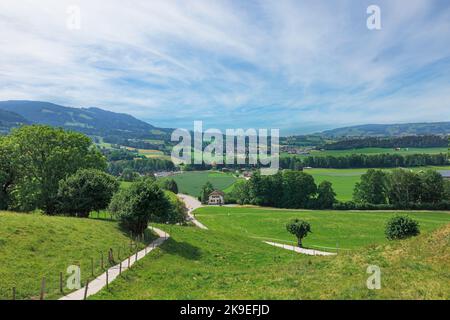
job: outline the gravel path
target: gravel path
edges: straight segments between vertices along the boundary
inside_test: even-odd
[[[307,249],[294,246],[290,245],[280,244],[281,243],[269,242],[265,241],[263,242],[273,246],[278,247],[285,249],[308,255],[319,256],[327,256],[336,255],[336,253],[325,252],[312,249]]]
[[[195,224],[199,228],[207,230],[208,228],[196,219],[192,213],[192,212],[198,208],[202,207],[202,205],[200,201],[199,201],[195,198],[191,196],[183,194],[178,194],[178,196],[185,204],[188,210],[188,220]]]

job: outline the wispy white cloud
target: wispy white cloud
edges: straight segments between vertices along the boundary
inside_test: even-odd
[[[0,4],[0,99],[37,99],[75,106],[98,106],[115,111],[128,112],[158,125],[171,126],[189,126],[194,119],[203,119],[213,127],[285,127],[291,132],[359,123],[450,120],[450,43],[450,6],[444,1],[375,1],[382,9],[382,31],[369,31],[366,27],[366,9],[373,1],[218,1],[137,0],[129,3],[117,0],[51,0],[31,1],[3,0]],[[81,30],[71,31],[66,27],[67,7],[77,4],[81,10]]]

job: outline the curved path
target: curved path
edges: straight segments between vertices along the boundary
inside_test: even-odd
[[[148,246],[136,254],[134,254],[125,260],[114,266],[108,269],[108,271],[102,274],[95,279],[89,282],[88,287],[86,292],[86,286],[69,294],[59,299],[60,300],[84,300],[85,294],[86,294],[86,298],[97,293],[106,286],[106,281],[108,277],[108,283],[110,283],[116,279],[120,275],[120,271],[124,272],[136,262],[144,257],[153,250],[159,246],[167,240],[170,236],[169,234],[157,228],[148,227],[160,237],[155,240]]]
[[[198,208],[202,207],[202,206],[201,202],[197,199],[191,196],[183,194],[178,194],[177,196],[184,202],[188,210],[188,221],[190,221],[195,224],[199,228],[207,230],[208,228],[196,219],[192,212]]]

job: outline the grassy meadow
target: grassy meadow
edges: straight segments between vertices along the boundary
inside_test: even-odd
[[[5,212],[0,212],[0,275],[0,300],[12,299],[12,288],[16,286],[16,299],[38,299],[42,277],[46,278],[46,299],[54,299],[60,297],[59,288],[59,274],[63,271],[64,281],[64,288],[67,277],[66,271],[69,265],[80,265],[81,269],[82,283],[91,275],[91,258],[94,259],[94,275],[102,274],[101,263],[101,252],[104,257],[104,266],[107,266],[108,249],[113,248],[114,258],[118,261],[119,248],[122,260],[130,253],[130,237],[121,230],[116,222],[90,219],[84,219],[65,217],[53,217],[36,214],[29,214]],[[148,232],[147,243],[156,237]],[[144,243],[139,243],[140,248],[144,248]],[[64,293],[70,293],[66,288]]]
[[[210,230],[203,230],[193,227],[171,226],[157,226],[171,233],[171,238],[159,248],[138,263],[135,268],[113,283],[108,290],[103,290],[91,299],[448,299],[450,295],[450,213],[413,212],[409,214],[421,222],[422,232],[420,236],[407,240],[391,242],[384,240],[382,233],[386,219],[396,214],[388,212],[311,212],[275,210],[268,210],[261,208],[201,208],[197,213],[197,218],[208,226]],[[337,233],[342,244],[353,250],[340,250],[337,256],[327,257],[315,257],[303,255],[267,245],[262,240],[275,238],[287,244],[294,240],[284,230],[284,225],[289,218],[304,215],[312,224],[313,232],[304,243],[310,246],[314,245],[333,246]],[[367,290],[367,267],[373,264],[382,269],[382,290]]]

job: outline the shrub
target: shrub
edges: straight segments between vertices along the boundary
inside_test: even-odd
[[[91,211],[98,211],[107,208],[113,196],[119,190],[119,182],[112,176],[99,170],[91,169],[80,170],[75,174],[60,182],[58,194],[58,200],[57,213],[61,213],[81,217],[88,217]]]
[[[385,231],[386,237],[390,240],[403,239],[418,235],[420,232],[419,227],[419,223],[407,216],[396,216],[389,220],[386,226],[386,230]]]

